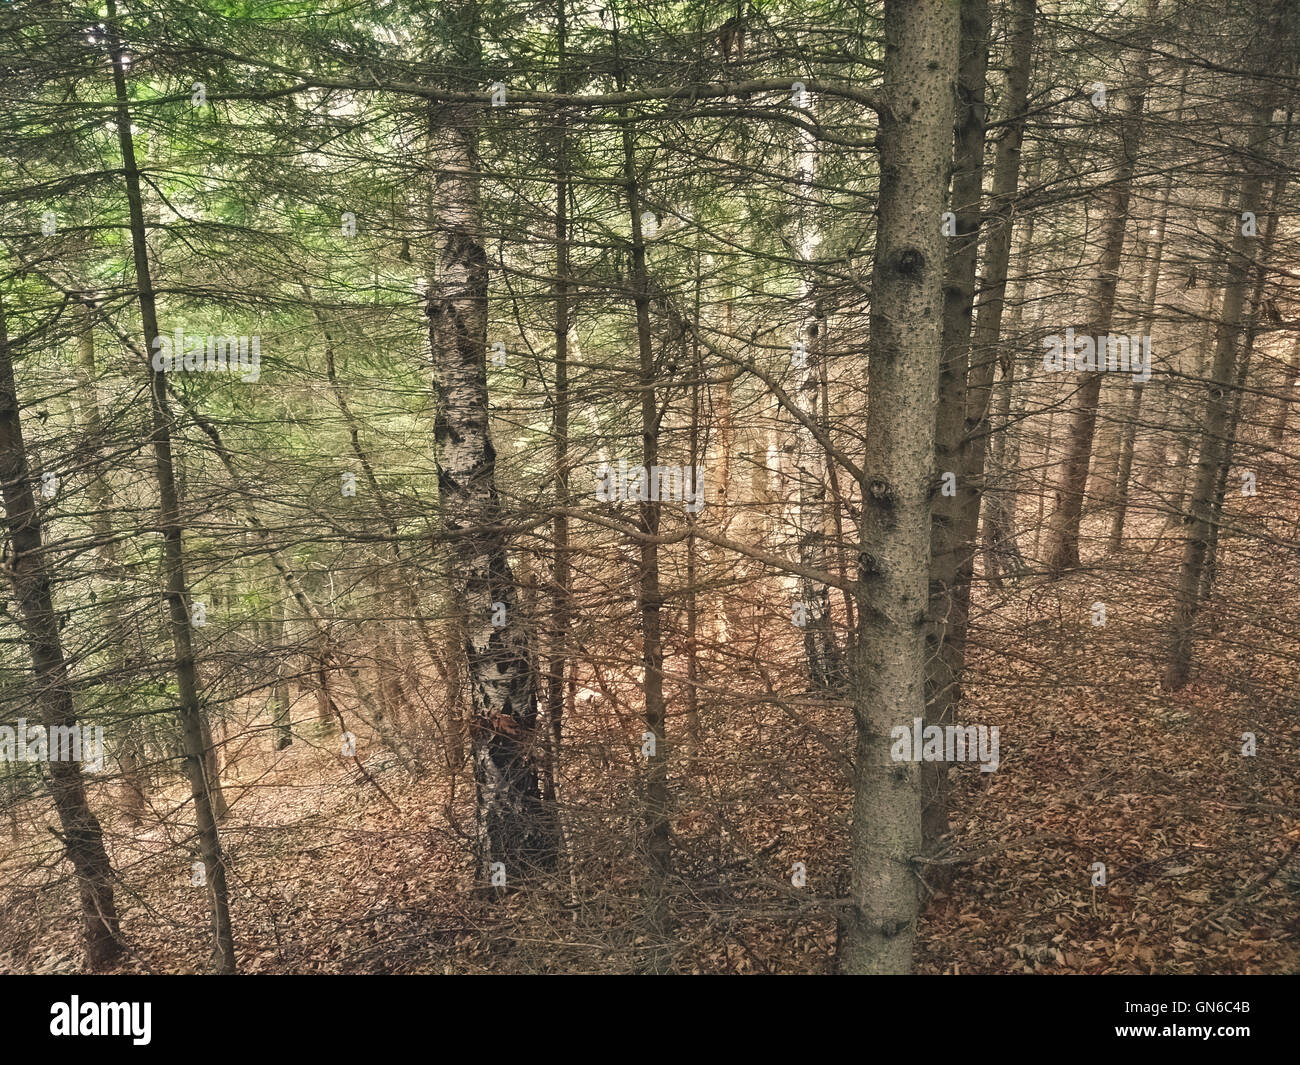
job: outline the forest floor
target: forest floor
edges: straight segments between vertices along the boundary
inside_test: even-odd
[[[963,721],[1000,727],[1000,768],[985,775],[972,763],[953,768],[951,879],[928,899],[919,931],[916,969],[923,973],[1293,973],[1300,969],[1300,805],[1296,792],[1300,745],[1295,622],[1274,608],[1300,601],[1300,578],[1289,547],[1227,540],[1214,604],[1206,612],[1193,683],[1173,695],[1159,688],[1179,544],[1138,520],[1125,556],[1052,583],[1034,576],[977,595]],[[634,969],[647,944],[637,931],[637,749],[640,744],[633,676],[615,685],[611,665],[600,697],[566,723],[566,755],[560,783],[568,842],[567,873],[489,901],[474,886],[472,781],[442,770],[413,781],[381,753],[366,758],[373,784],[337,753],[338,735],[308,721],[288,751],[240,759],[238,777],[225,782],[234,809],[223,826],[242,972],[607,972]],[[848,709],[806,697],[770,698],[793,678],[768,675],[779,603],[751,603],[734,610],[728,643],[702,673],[699,744],[679,752],[674,823],[676,969],[685,972],[829,973],[836,941],[831,901],[845,898],[850,720]],[[131,951],[122,971],[191,972],[201,969],[208,949],[206,891],[192,884],[179,784],[155,793],[145,826],[127,824],[107,783],[91,789],[121,881],[117,896]],[[0,825],[0,972],[75,972],[81,964],[73,889],[53,838],[47,800],[32,800],[22,812],[17,841]],[[1297,517],[1258,510],[1255,527],[1294,543]],[[1108,605],[1104,627],[1090,621],[1097,601]],[[1091,885],[1096,862],[1106,864],[1106,886]],[[1256,736],[1256,755],[1241,754],[1246,732]],[[796,861],[807,869],[804,886],[791,883]]]

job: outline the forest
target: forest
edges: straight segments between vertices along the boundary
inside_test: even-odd
[[[7,0],[0,26],[0,974],[1283,974],[1300,972],[1300,104],[1300,0]]]

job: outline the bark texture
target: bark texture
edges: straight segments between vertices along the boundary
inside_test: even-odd
[[[435,107],[431,114],[435,266],[427,308],[437,407],[435,427],[440,508],[445,529],[453,538],[456,567],[450,584],[465,613],[465,650],[471,702],[471,741],[478,798],[481,875],[490,882],[494,863],[504,863],[508,883],[551,865],[555,855],[554,832],[547,829],[539,783],[537,671],[508,555],[496,475],[496,455],[490,433],[486,359],[487,337],[488,264],[481,233],[477,111],[469,106]],[[461,58],[470,70],[478,68],[473,5],[458,5]]]
[[[840,964],[845,973],[903,973],[911,970],[919,901],[913,862],[921,847],[920,777],[917,764],[891,760],[890,731],[925,715],[924,663],[937,391],[942,348],[942,289],[945,247],[939,224],[947,185],[959,34],[957,6],[942,0],[888,0],[885,9],[884,103],[879,132],[880,180],[876,255],[873,270],[867,429],[862,479],[863,518],[858,581],[859,635],[854,652],[851,685],[857,731],[850,852],[850,902],[841,927]]]
[[[8,544],[4,563],[18,608],[18,620],[36,676],[40,719],[48,734],[50,754],[54,755],[54,737],[72,734],[66,730],[80,730],[53,602],[48,566],[42,542],[41,521],[34,494],[21,427],[16,387],[3,310],[0,306],[0,493],[3,497]],[[65,853],[73,867],[81,903],[86,960],[90,969],[106,966],[121,954],[122,946],[112,884],[113,874],[104,846],[101,825],[90,808],[79,762],[52,758],[48,763],[50,791],[60,822]]]

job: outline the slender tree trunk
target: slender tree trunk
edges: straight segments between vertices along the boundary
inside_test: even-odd
[[[204,768],[204,776],[208,786],[213,813],[218,823],[225,820],[229,815],[229,808],[221,781],[222,755],[218,745],[214,739],[209,714],[203,713],[199,716],[200,734],[203,746]]]
[[[1147,31],[1136,55],[1133,90],[1127,93],[1119,121],[1120,148],[1110,187],[1103,191],[1103,215],[1100,226],[1102,252],[1098,270],[1088,297],[1091,316],[1083,334],[1095,338],[1107,337],[1111,328],[1125,232],[1129,215],[1132,181],[1142,135],[1142,115],[1148,76],[1149,55],[1147,49],[1157,9],[1157,0],[1147,0]],[[1070,418],[1065,455],[1058,472],[1054,493],[1054,507],[1049,522],[1045,561],[1050,573],[1057,576],[1080,564],[1079,538],[1103,373],[1094,372],[1079,374],[1079,385]]]
[[[60,821],[65,852],[74,870],[82,909],[86,963],[92,970],[108,965],[123,952],[112,883],[113,873],[104,846],[101,826],[88,804],[80,762],[57,757],[56,738],[80,730],[52,597],[49,569],[42,542],[41,520],[32,486],[3,309],[0,305],[0,489],[5,511],[5,527],[9,540],[7,557],[3,560],[19,610],[18,623],[27,645],[36,683],[36,703],[49,740],[49,789]]]
[[[1200,582],[1214,520],[1215,489],[1228,435],[1231,403],[1227,394],[1231,383],[1244,303],[1255,254],[1255,238],[1245,236],[1237,223],[1231,244],[1220,319],[1217,328],[1210,388],[1189,515],[1184,518],[1185,536],[1172,629],[1171,653],[1163,681],[1164,688],[1176,690],[1184,686],[1189,678]],[[1237,215],[1239,220],[1243,212],[1261,213],[1262,156],[1265,149],[1272,108],[1271,102],[1261,102],[1251,109],[1246,175],[1242,182]]]
[[[846,628],[850,641],[852,633],[856,631],[856,610],[849,582],[848,546],[845,535],[844,524],[846,502],[837,471],[837,460],[828,447],[824,449],[824,459],[831,499],[829,528],[826,534],[834,537],[836,570],[843,584],[842,593],[845,608]],[[821,424],[825,427],[829,438],[832,415],[829,372],[830,335],[829,318],[823,314],[820,340],[822,355],[820,361]],[[846,664],[851,645],[839,657],[840,682],[844,684],[847,680]]]
[[[1228,216],[1235,188],[1230,184],[1225,184],[1219,208],[1211,216],[1211,239],[1214,243],[1212,259],[1203,265],[1206,282],[1199,341],[1190,366],[1183,360],[1179,368],[1190,388],[1179,405],[1170,400],[1171,425],[1176,434],[1175,453],[1172,469],[1177,482],[1168,518],[1170,524],[1182,521],[1189,478],[1191,448],[1201,429],[1204,402],[1201,395],[1216,329],[1216,321],[1223,280],[1223,258],[1228,252],[1224,240],[1236,227],[1234,220]]]
[[[112,495],[106,475],[106,466],[101,443],[103,430],[97,383],[92,306],[83,302],[79,307],[83,326],[78,337],[76,372],[78,421],[86,444],[86,460],[94,467],[88,490],[88,501],[98,557],[109,577],[110,592],[99,596],[104,639],[112,659],[125,673],[127,660],[126,643],[122,620],[116,546],[112,537]],[[137,726],[131,709],[114,689],[110,700],[120,716],[113,724],[111,734],[116,741],[124,786],[123,811],[133,824],[141,824],[146,807],[147,779],[142,769]]]
[[[996,145],[993,187],[993,216],[987,231],[983,285],[975,323],[973,357],[978,364],[987,360],[992,368],[1001,338],[1013,236],[1013,210],[1019,186],[1024,125],[1033,55],[1036,0],[1013,0],[1007,47],[1012,62],[1007,71],[1006,110],[1009,120]],[[1013,349],[1000,357],[1001,376],[992,401],[993,410],[989,422],[992,475],[984,492],[984,540],[986,547],[986,574],[996,582],[1005,562],[1018,570],[1020,563],[1014,539],[1014,502],[1008,491],[1006,462],[1008,423],[1015,380],[1016,361]],[[1020,282],[1022,296],[1032,236],[1032,215],[1025,223],[1022,237],[1023,263]]]
[[[1121,549],[1128,506],[1130,483],[1139,422],[1145,390],[1145,382],[1135,382],[1126,418],[1124,422],[1114,486],[1115,509],[1113,513],[1108,550],[1115,553]],[[1154,323],[1154,309],[1162,272],[1165,239],[1174,173],[1172,167],[1166,174],[1160,194],[1159,206],[1149,244],[1149,262],[1139,310],[1139,334],[1145,342],[1150,338]],[[1180,80],[1175,118],[1175,125],[1182,121],[1188,72],[1185,68]]]
[[[1279,393],[1279,405],[1270,429],[1269,438],[1271,445],[1275,448],[1280,447],[1284,440],[1290,407],[1300,402],[1300,340],[1298,340],[1293,349],[1285,370],[1285,374]]]
[[[698,636],[699,620],[697,583],[699,571],[699,546],[695,531],[698,515],[687,512],[686,518],[690,532],[687,539],[685,624],[686,662],[687,765],[698,751],[702,738],[698,704],[699,656]],[[705,376],[700,340],[703,294],[702,262],[697,243],[691,352],[691,407],[688,443],[688,462],[692,470],[703,464],[700,433]]]
[[[276,739],[276,751],[284,750],[293,743],[291,716],[292,702],[287,677],[289,666],[289,658],[287,652],[286,625],[287,605],[281,602],[273,607],[274,614],[271,623],[272,641],[276,659],[276,677],[273,693],[273,723]]]
[[[1264,236],[1256,256],[1254,286],[1249,302],[1251,308],[1249,322],[1237,361],[1236,373],[1226,436],[1216,478],[1207,552],[1201,575],[1198,597],[1202,604],[1210,600],[1214,585],[1227,485],[1235,453],[1252,356],[1258,334],[1268,267],[1277,232],[1278,213],[1285,181],[1280,175],[1275,181],[1267,209],[1268,213]]]
[[[991,358],[987,345],[999,342],[1005,331],[1006,343],[998,357],[1001,375],[994,393],[989,424],[991,469],[983,492],[985,564],[985,576],[993,587],[1001,588],[1001,574],[1018,575],[1026,568],[1017,540],[1016,525],[1020,452],[1019,444],[1028,388],[1016,376],[1019,339],[1033,246],[1034,214],[1025,217],[1017,257],[1018,263],[1009,310],[1005,299],[1007,267],[1002,270],[1003,283],[997,285],[996,259],[1002,255],[1000,229],[1008,228],[1005,238],[1009,243],[1012,217],[996,218],[987,243],[986,296],[981,299],[976,322],[976,358]],[[1013,32],[1029,52],[1033,41],[1024,38],[1024,13],[1019,8]],[[1010,152],[1010,146],[999,143],[994,191],[1001,187],[1003,150]],[[1041,160],[1036,158],[1027,179],[1031,188],[1037,183]],[[1033,11],[1029,11],[1028,28],[1032,33]],[[1023,121],[1015,125],[1023,140]],[[1021,88],[1018,79],[1007,92]],[[1012,126],[1004,136],[1012,136]],[[1001,327],[1005,312],[1006,328]],[[1028,69],[1024,87],[1027,93]]]
[[[171,418],[164,375],[147,363],[151,402],[152,439],[160,501],[160,522],[163,538],[163,578],[180,698],[179,710],[184,752],[183,763],[194,800],[200,855],[204,864],[211,905],[214,940],[212,966],[219,973],[234,973],[236,963],[224,861],[217,826],[217,781],[209,779],[209,745],[205,742],[206,724],[200,702],[189,610],[189,590],[186,582],[178,492],[171,442]],[[147,360],[160,333],[148,256],[139,171],[136,164],[121,42],[117,38],[115,0],[108,0],[110,52],[116,99],[116,118],[130,217],[133,256],[144,337],[144,352]]]
[[[1141,391],[1143,385],[1129,377],[1116,378],[1108,374],[1103,376],[1103,385],[1099,400],[1099,424],[1090,465],[1089,483],[1092,487],[1091,494],[1098,504],[1098,510],[1114,511],[1118,503],[1117,475],[1122,460],[1123,442],[1129,422],[1128,413],[1133,408],[1133,396]],[[1118,288],[1115,318],[1128,324],[1120,326],[1126,336],[1141,326],[1140,306],[1151,264],[1150,245],[1140,217],[1134,216],[1135,237],[1131,254],[1131,277]],[[1118,295],[1126,289],[1132,290],[1137,307],[1130,312]]]
[[[949,239],[943,306],[943,348],[936,427],[936,469],[948,481],[934,498],[931,531],[930,617],[927,632],[926,685],[927,704],[926,723],[941,726],[954,720],[959,698],[966,628],[965,599],[959,591],[963,556],[974,545],[962,542],[961,496],[979,493],[976,485],[966,482],[965,438],[977,256],[979,241],[985,146],[985,82],[988,56],[989,16],[987,0],[962,0],[960,7],[960,49],[951,206],[956,219],[955,234]],[[926,852],[933,851],[948,830],[948,767],[946,762],[932,761],[921,764],[923,804],[922,826]]]
[[[338,713],[330,688],[330,673],[332,669],[332,654],[328,635],[319,635],[316,641],[316,650],[311,658],[309,671],[312,678],[317,707],[317,722],[322,725],[331,725],[336,721]]]
[[[568,203],[570,194],[567,133],[563,116],[559,118],[556,133],[555,206],[556,273],[554,287],[555,391],[552,428],[555,452],[555,492],[557,512],[553,520],[554,554],[551,596],[552,623],[547,678],[546,718],[549,731],[549,754],[543,793],[548,802],[556,802],[556,783],[561,762],[565,697],[564,688],[571,623],[571,574],[568,515],[563,511],[571,505],[570,490],[569,421],[570,407],[568,344],[569,327],[569,262]],[[566,62],[568,0],[557,0],[558,92],[567,93]]]
[[[1175,421],[1177,436],[1172,470],[1177,482],[1168,517],[1170,523],[1185,521],[1184,509],[1190,477],[1192,449],[1201,427],[1200,415],[1204,413],[1200,391],[1206,383],[1206,374],[1211,355],[1211,346],[1215,336],[1221,283],[1217,276],[1218,262],[1209,264],[1206,294],[1202,312],[1203,322],[1199,341],[1186,375],[1190,388],[1182,406],[1176,413]]]
[[[979,492],[975,485],[966,482],[965,438],[976,271],[980,229],[985,146],[985,85],[988,55],[989,17],[987,0],[962,0],[960,7],[960,45],[951,204],[956,223],[947,253],[943,311],[943,347],[936,426],[936,468],[947,481],[934,499],[931,532],[930,617],[927,632],[926,686],[927,704],[926,723],[942,725],[955,720],[963,666],[966,619],[959,587],[964,552],[971,546],[962,541],[961,496]],[[931,853],[948,830],[948,764],[931,761],[921,764],[923,804],[922,824],[925,850]]]
[[[820,240],[814,212],[814,187],[817,173],[818,147],[814,134],[806,128],[799,128],[796,161],[798,184],[796,250],[805,273],[801,280],[801,325],[799,343],[803,345],[793,363],[798,382],[796,396],[801,412],[813,422],[820,421],[820,379],[825,356],[824,343],[825,320],[818,302],[812,261]],[[795,426],[795,527],[800,565],[823,571],[828,568],[825,531],[827,455],[807,425],[800,422]],[[803,632],[806,670],[811,690],[835,689],[842,682],[843,672],[832,623],[829,587],[801,576],[797,583],[799,599],[805,610],[806,620]],[[810,124],[816,124],[816,110],[811,103],[805,108]]]
[[[711,497],[719,514],[719,529],[725,535],[728,531],[735,505],[744,501],[735,497],[731,490],[732,457],[735,446],[735,429],[733,411],[733,396],[736,380],[740,370],[737,364],[728,363],[721,372],[716,398],[710,388],[710,409],[717,417],[716,476]],[[728,287],[728,295],[723,301],[721,312],[721,335],[717,342],[727,350],[734,348],[734,303]]]
[[[945,247],[939,224],[946,193],[958,58],[958,8],[942,0],[887,0],[885,7],[884,107],[879,128],[880,188],[870,324],[868,411],[862,481],[863,516],[858,589],[859,635],[855,645],[851,687],[857,730],[850,851],[851,899],[841,927],[839,962],[846,973],[905,973],[911,969],[920,898],[913,862],[921,850],[920,773],[916,763],[891,758],[891,731],[925,716],[925,624],[927,615],[936,406],[943,349],[942,322]]]
[[[644,534],[640,544],[639,602],[642,630],[646,742],[647,766],[644,788],[644,852],[648,870],[642,899],[649,945],[644,969],[657,973],[668,972],[672,964],[667,939],[671,932],[668,887],[672,866],[670,823],[671,798],[668,781],[669,754],[666,729],[666,705],[663,692],[662,606],[657,538],[660,524],[660,502],[646,498],[638,504],[640,531]],[[622,128],[623,180],[631,228],[631,295],[635,310],[639,369],[641,428],[641,463],[647,474],[658,464],[658,418],[656,381],[650,319],[651,297],[642,224],[643,207],[636,167],[635,147],[630,126],[625,120]],[[618,79],[621,92],[624,80],[620,56]]]
[[[106,569],[113,570],[116,565],[116,546],[112,538],[111,517],[111,494],[105,474],[105,466],[101,449],[102,423],[97,391],[97,375],[94,349],[93,318],[88,307],[81,305],[82,328],[78,336],[76,375],[79,419],[89,453],[88,457],[94,468],[88,489],[91,521],[96,542],[96,550]]]
[[[1033,555],[1035,559],[1041,558],[1041,538],[1044,527],[1044,517],[1046,497],[1045,484],[1040,480],[1036,494],[1038,502],[1038,507],[1034,525],[1034,540]],[[1043,452],[1044,456],[1043,464],[1044,468],[1050,468],[1052,459],[1056,411],[1054,406],[1048,413]]]
[[[1114,487],[1115,503],[1107,549],[1112,553],[1121,550],[1129,498],[1129,490],[1138,424],[1141,414],[1144,388],[1142,383],[1135,383],[1123,429]],[[1149,336],[1149,322],[1142,335]]]

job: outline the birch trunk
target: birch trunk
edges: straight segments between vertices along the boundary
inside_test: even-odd
[[[538,713],[537,672],[501,525],[502,509],[496,479],[496,455],[490,433],[486,361],[487,339],[488,265],[481,232],[478,139],[479,109],[473,105],[432,106],[430,115],[433,173],[434,252],[437,276],[431,280],[427,309],[437,405],[435,426],[440,507],[445,530],[452,535],[456,565],[450,580],[455,596],[463,604],[465,649],[472,710],[471,735],[478,805],[481,877],[490,882],[493,863],[503,863],[508,883],[552,865],[557,851],[554,831],[548,829],[540,793],[536,735]],[[476,4],[457,4],[455,55],[474,78],[480,65]]]

